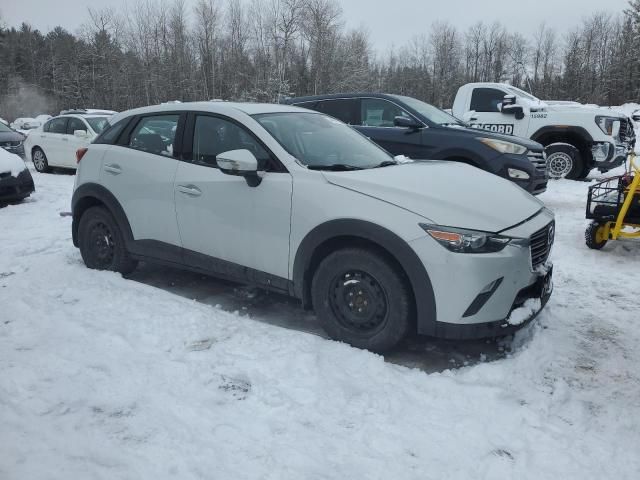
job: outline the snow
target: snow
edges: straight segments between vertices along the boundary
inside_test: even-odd
[[[10,172],[11,176],[16,177],[23,171],[27,168],[23,160],[17,155],[0,148],[0,173]]]
[[[427,358],[440,343],[427,341],[418,361],[393,363],[380,356],[321,338],[313,316],[264,294],[235,296],[238,287],[196,276],[183,283],[184,274],[168,268],[144,266],[130,278],[86,269],[71,241],[71,218],[59,214],[68,211],[74,176],[34,174],[37,190],[25,203],[0,209],[0,404],[0,479],[346,479],[636,479],[640,477],[640,338],[638,307],[640,242],[613,242],[598,252],[584,246],[586,182],[555,181],[541,198],[557,214],[553,296],[537,320],[505,344],[503,355],[492,355],[493,345],[479,343],[481,351],[459,368],[451,355],[435,372]],[[236,299],[229,309],[217,308],[228,296]]]

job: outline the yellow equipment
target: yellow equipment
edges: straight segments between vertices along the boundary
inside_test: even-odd
[[[585,232],[585,239],[588,247],[594,249],[602,249],[609,240],[617,240],[623,238],[640,238],[640,167],[637,163],[636,154],[630,154],[628,171],[623,175],[606,179],[590,187],[587,202],[586,218],[593,220]]]

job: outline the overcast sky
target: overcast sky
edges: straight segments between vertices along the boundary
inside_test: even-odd
[[[585,16],[603,10],[618,14],[627,6],[629,0],[423,0],[339,0],[343,8],[345,20],[350,27],[364,26],[368,29],[374,46],[379,52],[384,53],[393,45],[402,45],[415,35],[425,32],[433,21],[449,21],[462,30],[480,20],[490,23],[499,19],[511,31],[518,31],[527,36],[532,35],[543,21],[560,31],[569,30]],[[0,12],[5,23],[11,26],[18,26],[23,20],[45,32],[59,24],[74,33],[87,18],[87,6],[113,6],[120,7],[125,4],[123,0],[101,0],[89,2],[78,0],[0,0]],[[186,0],[190,4],[194,4],[195,0]],[[130,4],[136,0],[127,0]]]

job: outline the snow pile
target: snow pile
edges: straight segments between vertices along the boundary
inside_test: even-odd
[[[547,307],[533,324],[517,335],[506,358],[461,369],[430,374],[385,362],[380,356],[305,333],[274,327],[258,314],[252,320],[114,274],[87,270],[71,241],[71,219],[58,214],[69,209],[73,176],[37,175],[39,189],[30,202],[0,210],[0,369],[0,479],[210,479],[497,479],[638,479],[640,470],[640,339],[637,290],[640,243],[613,243],[598,253],[584,247],[584,208],[588,182],[553,181],[542,198],[557,215],[557,234],[554,252],[555,291]],[[164,280],[170,283],[176,272],[167,268]]]
[[[11,176],[16,177],[23,171],[27,168],[24,162],[19,156],[9,152],[0,147],[0,173],[10,172]]]
[[[541,308],[541,299],[528,299],[522,306],[518,308],[513,310],[507,321],[508,324],[516,326],[520,325],[529,319]]]

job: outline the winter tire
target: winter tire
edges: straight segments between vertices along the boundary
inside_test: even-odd
[[[78,238],[81,255],[86,266],[91,269],[115,271],[124,274],[131,273],[137,267],[137,262],[131,258],[125,247],[124,237],[112,215],[103,207],[91,207],[85,211],[81,217],[78,229]]]
[[[406,335],[409,330],[413,313],[412,296],[406,280],[394,265],[383,256],[369,250],[360,248],[347,248],[331,253],[321,262],[317,269],[312,282],[312,299],[315,311],[324,328],[331,338],[348,343],[356,347],[378,352],[386,351],[396,346]]]
[[[588,227],[585,233],[585,238],[586,244],[590,249],[599,250],[603,248],[607,244],[608,239],[604,237],[604,225],[597,222],[592,222]]]
[[[49,167],[47,158],[43,150],[38,147],[35,147],[32,152],[32,161],[35,169],[40,173],[47,173],[51,171],[51,168]]]
[[[578,149],[571,145],[558,143],[550,145],[546,148],[547,158],[547,167],[550,179],[577,179],[583,174],[584,166],[584,162]]]

